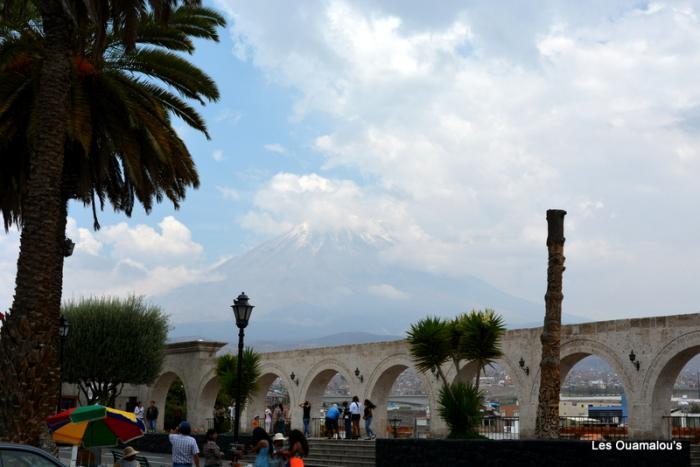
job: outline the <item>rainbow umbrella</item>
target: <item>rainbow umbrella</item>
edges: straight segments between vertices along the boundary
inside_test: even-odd
[[[145,430],[143,422],[137,419],[133,413],[123,411],[99,405],[91,405],[70,409],[48,418],[47,422],[55,442],[73,445],[81,445],[85,448],[115,446],[120,442],[125,443],[142,436]]]

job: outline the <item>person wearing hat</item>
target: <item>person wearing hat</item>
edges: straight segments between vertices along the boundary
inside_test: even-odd
[[[169,439],[172,446],[172,457],[173,467],[191,467],[194,462],[195,467],[200,467],[199,449],[195,439],[191,435],[191,425],[186,421],[182,421],[177,429],[172,430]]]
[[[139,454],[139,451],[136,451],[132,446],[128,446],[124,449],[122,458],[114,464],[114,467],[140,467],[140,463],[135,459],[137,454]]]
[[[283,467],[287,463],[284,454],[284,441],[286,440],[285,436],[281,433],[276,433],[272,439],[273,446],[273,450],[272,457],[269,463],[270,467]]]

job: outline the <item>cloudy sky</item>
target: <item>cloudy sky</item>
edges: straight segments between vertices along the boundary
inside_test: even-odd
[[[597,319],[693,312],[700,310],[700,223],[695,208],[700,197],[700,2],[522,2],[406,1],[249,1],[215,0],[212,4],[231,20],[219,44],[202,44],[193,59],[219,82],[222,100],[203,109],[213,138],[209,141],[180,125],[178,129],[194,155],[203,181],[178,211],[161,204],[148,216],[138,211],[130,220],[107,211],[101,214],[102,231],[92,232],[90,212],[77,203],[70,208],[69,236],[78,241],[77,253],[66,262],[65,296],[138,293],[156,297],[181,285],[212,280],[210,272],[217,264],[301,223],[321,232],[342,229],[389,235],[401,244],[392,260],[401,265],[451,276],[472,274],[512,294],[541,303],[544,292],[546,209],[567,209],[567,264],[564,307],[569,313]],[[10,305],[19,235],[0,235],[0,309]],[[231,299],[246,284],[232,284]]]

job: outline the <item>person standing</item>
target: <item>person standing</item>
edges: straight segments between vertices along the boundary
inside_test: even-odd
[[[273,431],[284,433],[284,418],[283,405],[280,403],[275,406],[273,412],[274,426]]]
[[[345,434],[343,438],[346,439],[352,439],[353,437],[352,429],[351,416],[350,410],[347,401],[343,401],[342,406],[342,417],[344,424],[344,428]]]
[[[232,431],[232,429],[235,419],[235,402],[233,399],[228,407],[229,430],[230,431]]]
[[[144,409],[141,401],[138,401],[134,410],[134,413],[138,421],[145,427],[144,420]]]
[[[172,444],[172,457],[173,467],[191,467],[194,462],[195,467],[200,467],[199,450],[196,441],[191,435],[191,426],[187,421],[183,421],[169,436],[170,443]]]
[[[373,409],[377,407],[369,400],[365,398],[364,405],[364,412],[363,417],[365,421],[365,428],[367,436],[367,439],[375,439],[376,435],[371,428],[371,426],[373,415]]]
[[[148,431],[152,433],[156,431],[157,418],[159,413],[158,409],[155,405],[155,401],[151,400],[148,408],[146,409],[145,416],[147,423],[147,427]]]
[[[268,434],[271,432],[272,418],[272,412],[270,408],[271,407],[266,407],[264,413],[264,420],[265,430]]]
[[[349,410],[351,415],[352,429],[352,439],[359,439],[360,435],[360,427],[361,409],[358,396],[354,396],[350,405]]]
[[[338,420],[340,416],[340,412],[338,408],[337,404],[333,404],[326,413],[326,431],[328,435],[328,439],[335,438],[339,438],[338,427]]]
[[[210,428],[206,433],[206,441],[203,447],[204,467],[221,467],[224,454],[219,447],[217,443],[218,434],[216,430]]]
[[[309,437],[309,429],[310,419],[311,405],[307,399],[304,403],[300,404],[300,406],[303,410],[303,417],[302,417],[304,429],[303,433],[305,437]]]

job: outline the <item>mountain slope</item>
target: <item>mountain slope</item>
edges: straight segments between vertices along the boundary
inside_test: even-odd
[[[177,324],[171,336],[200,335],[205,338],[236,339],[231,307],[232,299],[242,291],[247,293],[256,307],[246,334],[251,340],[268,341],[291,341],[334,333],[355,332],[395,335],[403,335],[409,324],[427,315],[451,316],[475,308],[493,308],[503,315],[509,327],[542,322],[544,306],[515,297],[475,277],[449,278],[383,262],[381,252],[394,245],[392,239],[385,236],[358,235],[350,231],[318,234],[302,225],[283,235],[263,243],[240,257],[231,259],[220,265],[212,273],[212,282],[185,286],[155,300],[169,312],[192,317],[179,320],[189,322]]]

